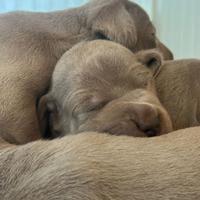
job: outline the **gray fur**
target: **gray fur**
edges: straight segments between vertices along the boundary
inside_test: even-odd
[[[120,200],[124,199],[131,200],[156,200],[160,199],[165,200],[198,200],[200,197],[200,143],[200,128],[182,130],[165,135],[148,139],[144,138],[137,138],[125,136],[113,136],[105,134],[93,133],[84,133],[73,136],[67,136],[64,138],[51,141],[39,141],[22,146],[8,148],[0,152],[0,196],[2,200],[106,200]]]

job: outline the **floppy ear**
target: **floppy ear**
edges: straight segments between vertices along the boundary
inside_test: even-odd
[[[137,32],[135,24],[133,19],[128,11],[126,10],[125,5],[126,0],[103,0],[99,1],[95,0],[97,1],[92,1],[88,10],[87,23],[87,24],[92,31],[96,39],[106,39],[114,41],[123,45],[129,48],[131,48],[135,46],[137,41]]]
[[[145,51],[141,51],[136,54],[136,56],[139,62],[140,62],[152,71],[154,78],[158,74],[161,68],[162,64],[162,57],[160,53],[159,53],[155,50],[147,50]]]
[[[54,101],[50,101],[48,95],[45,95],[40,98],[37,110],[38,117],[40,129],[42,134],[44,138],[51,138],[52,134],[51,133],[50,116],[52,113],[56,111],[56,105],[52,102]]]

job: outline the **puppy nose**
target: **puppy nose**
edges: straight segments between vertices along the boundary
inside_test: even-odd
[[[152,128],[153,129],[148,129],[143,132],[149,137],[153,137],[157,135],[158,133],[158,131],[156,129]]]
[[[153,137],[159,135],[160,135],[160,123],[158,117],[150,116],[149,119],[149,121],[144,121],[146,122],[141,121],[140,120],[138,124],[137,124],[139,129],[148,137]]]
[[[160,133],[161,127],[160,129],[161,124],[159,116],[159,112],[157,108],[156,107],[149,104],[138,104],[135,108],[135,113],[136,115],[134,121],[136,124],[139,130],[143,132],[147,137],[151,137],[159,135]]]

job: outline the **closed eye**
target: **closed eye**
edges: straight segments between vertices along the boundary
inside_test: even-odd
[[[74,117],[80,114],[92,112],[97,111],[103,108],[108,102],[106,101],[101,101],[103,102],[93,103],[88,104],[86,105],[83,101],[82,103],[75,106],[72,110],[72,116],[74,116]]]
[[[97,104],[92,104],[88,106],[87,111],[88,112],[96,111],[102,109],[107,103],[108,102],[104,101],[102,102],[101,102]]]

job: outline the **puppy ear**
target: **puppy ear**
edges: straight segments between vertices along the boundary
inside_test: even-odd
[[[136,56],[139,62],[140,62],[152,71],[154,78],[158,74],[161,68],[162,64],[162,57],[160,53],[155,50],[148,50],[144,51],[141,51],[136,54]]]
[[[87,20],[87,24],[92,31],[96,39],[107,39],[121,44],[129,48],[133,48],[136,44],[137,40],[137,33],[134,21],[130,14],[126,9],[125,6],[125,2],[127,1],[119,0],[103,0],[99,1],[96,0],[89,4]]]
[[[44,138],[51,138],[52,133],[51,135],[50,117],[51,113],[54,112],[55,108],[55,105],[52,100],[51,102],[48,95],[45,95],[41,97],[38,104],[37,111],[39,123],[40,129],[42,134]]]

